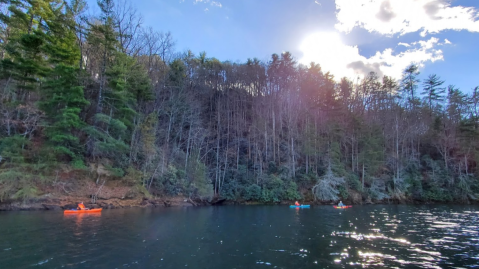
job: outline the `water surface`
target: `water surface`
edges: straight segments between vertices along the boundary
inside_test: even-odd
[[[233,206],[190,208],[133,209],[104,210],[101,214],[65,215],[61,212],[0,212],[0,268],[219,268],[385,268],[479,268],[479,206],[433,206],[373,205],[367,206],[356,206],[346,209],[335,209],[331,206],[319,206],[306,209],[293,209],[286,206]]]

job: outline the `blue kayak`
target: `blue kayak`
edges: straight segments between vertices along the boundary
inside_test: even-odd
[[[290,205],[290,208],[308,208],[311,206],[309,205],[302,205],[298,206],[294,205]]]

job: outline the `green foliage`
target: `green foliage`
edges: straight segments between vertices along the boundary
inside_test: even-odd
[[[349,195],[348,191],[345,186],[341,185],[339,187],[338,185],[339,196],[343,198],[341,199],[348,199]]]
[[[134,128],[133,123],[134,119],[138,116],[137,109],[137,103],[151,99],[150,82],[144,69],[132,58],[122,53],[114,53],[114,59],[105,74],[108,82],[108,86],[105,90],[104,95],[105,101],[102,107],[103,111],[109,109],[109,114],[99,113],[95,114],[94,119],[95,125],[86,127],[84,130],[94,142],[92,155],[100,157],[106,157],[115,160],[116,165],[126,166],[122,163],[130,149],[130,138]],[[142,126],[149,129],[149,134],[143,133],[143,135],[151,135],[154,124],[153,120],[156,114],[152,113],[147,119],[148,126]],[[151,144],[145,145],[150,151],[156,148]],[[149,162],[155,157],[153,152],[148,151],[150,157]],[[150,138],[150,142],[155,141]]]
[[[317,182],[318,178],[317,174],[313,172],[310,172],[306,174],[304,173],[298,173],[296,177],[296,183],[300,189],[307,189],[309,188]]]
[[[299,194],[297,185],[295,182],[286,180],[284,187],[284,191],[282,197],[283,200],[294,200],[301,199],[301,195]]]
[[[353,189],[357,191],[362,191],[362,187],[360,179],[359,181],[359,176],[355,174],[349,173],[346,178],[348,185],[351,189]]]
[[[25,161],[24,155],[26,151],[25,147],[26,147],[31,143],[24,136],[16,135],[15,136],[7,137],[0,139],[0,156],[2,156],[3,161],[7,163],[24,163]]]
[[[197,197],[201,199],[207,199],[212,198],[214,194],[213,191],[213,186],[207,176],[207,169],[206,165],[200,162],[195,161],[191,161],[187,168],[186,175],[187,179],[185,188],[190,196]]]
[[[186,68],[184,62],[179,59],[175,59],[170,65],[169,76],[169,81],[171,85],[172,86],[179,87],[179,88],[183,87],[185,81],[186,75]]]
[[[241,192],[243,189],[243,187],[239,185],[237,181],[233,180],[227,180],[229,181],[225,181],[221,187],[220,196],[228,200],[234,201],[242,199],[241,198]]]
[[[125,171],[124,170],[120,168],[116,168],[112,166],[108,165],[106,165],[104,166],[107,171],[108,171],[110,175],[114,177],[119,178],[123,177],[125,175]]]
[[[10,8],[0,16],[0,55],[0,199],[28,199],[39,194],[38,184],[44,183],[58,166],[68,162],[75,169],[86,169],[85,162],[105,163],[110,175],[138,188],[135,194],[181,195],[205,200],[217,195],[232,200],[260,201],[271,203],[301,198],[331,200],[350,197],[349,190],[355,190],[374,199],[420,199],[442,201],[475,199],[479,192],[478,88],[466,95],[450,84],[445,104],[443,83],[436,74],[430,76],[423,82],[424,96],[417,96],[419,68],[413,63],[404,70],[401,85],[404,99],[398,101],[398,85],[394,80],[371,73],[359,84],[343,78],[339,84],[320,64],[312,63],[307,67],[299,66],[289,52],[273,55],[269,63],[249,59],[245,64],[225,62],[188,52],[170,61],[166,54],[171,52],[170,36],[142,31],[141,48],[135,48],[135,33],[119,32],[125,22],[115,17],[114,0],[98,0],[101,15],[86,22],[82,13],[85,2],[81,0],[66,1],[34,0],[3,1]],[[221,171],[219,185],[212,186],[213,171]],[[133,44],[124,45],[124,38],[132,38]]]
[[[247,200],[248,201],[258,201],[260,200],[262,195],[261,188],[261,187],[256,184],[251,184],[253,185],[249,185],[244,188],[243,199]]]
[[[261,201],[264,202],[280,202],[281,200],[284,187],[283,185],[284,185],[283,181],[279,178],[273,175],[269,176],[266,176],[264,180],[263,181],[263,185],[261,197]]]
[[[221,197],[231,200],[235,201],[240,200],[254,200],[256,201],[260,199],[261,191],[261,187],[253,183],[253,179],[248,177],[248,171],[246,165],[239,165],[237,169],[231,169],[226,172],[225,180],[221,188]],[[258,191],[256,192],[249,187],[253,185],[258,186]],[[254,192],[258,195],[253,195]]]
[[[87,168],[87,167],[82,159],[76,158],[75,159],[74,158],[70,164],[71,165],[73,169],[78,170],[86,170]]]
[[[154,181],[153,184],[159,191],[166,195],[178,195],[182,193],[184,189],[184,182],[182,182],[181,176],[181,172],[177,170],[174,166],[169,166],[163,175],[160,176],[159,179]]]
[[[434,74],[433,75],[429,75],[427,79],[425,79],[423,83],[424,89],[423,93],[425,97],[424,98],[425,101],[428,105],[430,110],[432,111],[433,109],[433,105],[444,100],[444,96],[442,94],[446,93],[445,92],[445,88],[441,87],[444,82],[439,79],[441,78]]]
[[[136,107],[137,103],[150,100],[152,98],[150,78],[149,79],[145,70],[135,59],[123,53],[115,53],[113,62],[112,62],[110,67],[106,70],[106,74],[108,81],[108,89],[105,93],[105,98],[111,100],[107,103],[117,111],[118,117],[124,121],[126,125],[130,125],[131,117],[136,115]]]
[[[401,81],[401,87],[403,91],[407,95],[410,102],[414,102],[417,86],[418,88],[419,79],[417,78],[420,73],[419,71],[419,67],[415,64],[410,64],[403,72],[403,77]]]
[[[408,174],[405,180],[405,184],[403,185],[407,186],[405,193],[411,198],[420,199],[422,198],[424,190],[423,189],[423,184],[422,184],[420,176],[416,174]]]
[[[375,125],[373,128],[368,128],[363,130],[359,141],[360,153],[358,157],[361,164],[365,166],[365,170],[368,175],[377,176],[378,170],[382,167],[384,160],[384,144],[383,139],[381,135],[381,129]]]
[[[29,164],[25,156],[28,152],[27,147],[31,144],[24,137],[18,136],[13,136],[0,139],[0,202],[11,199],[16,199],[27,200],[36,196],[38,193],[36,186],[36,182],[42,182],[44,178],[42,174],[45,167],[46,167],[44,163]]]
[[[346,171],[345,171],[343,162],[341,160],[342,156],[339,143],[335,141],[331,143],[330,142],[329,156],[330,166],[333,172],[334,173],[342,176],[346,174]]]
[[[129,146],[125,143],[123,139],[126,135],[127,128],[122,121],[113,118],[107,115],[103,114],[96,114],[95,119],[104,126],[105,129],[97,128],[93,126],[88,126],[83,129],[94,141],[94,147],[93,156],[99,156],[106,157],[116,161],[119,164],[123,158],[122,158],[129,150]]]
[[[83,95],[83,90],[81,86],[77,86],[78,82],[76,76],[77,72],[76,68],[62,65],[58,65],[52,71],[49,78],[45,84],[44,96],[43,101],[39,104],[48,117],[50,123],[45,130],[46,135],[52,144],[55,151],[59,155],[67,155],[73,160],[79,159],[83,154],[83,150],[80,144],[78,136],[75,135],[85,124],[80,118],[79,114],[84,106],[88,104]]]
[[[142,171],[138,170],[131,166],[130,166],[125,170],[125,174],[122,178],[126,185],[133,186],[135,185],[142,186],[144,185],[140,183],[142,183],[145,176],[145,175]]]
[[[283,200],[291,200],[300,199],[300,195],[298,191],[296,183],[290,180],[284,180],[274,175],[268,175],[263,178],[263,186],[261,192],[261,201],[269,203],[271,202],[275,203],[279,202]],[[250,198],[256,195],[254,188],[249,191],[253,191],[249,197]]]
[[[18,191],[10,198],[15,199],[19,199],[24,200],[24,201],[37,196],[38,192],[37,188],[34,186],[29,184],[25,184],[27,185],[19,186]]]
[[[453,200],[453,198],[449,190],[443,188],[433,184],[429,186],[428,186],[427,190],[424,192],[423,196],[425,200],[437,201],[442,202],[448,202]]]
[[[0,203],[6,200],[15,199],[20,199],[24,201],[34,197],[39,193],[34,185],[34,181],[35,177],[34,175],[22,169],[18,168],[11,168],[7,170],[0,169]]]
[[[472,175],[460,174],[457,179],[457,183],[455,186],[455,198],[458,200],[463,200],[467,201],[470,198],[474,198],[475,196],[475,189],[477,192],[477,187],[478,183]]]
[[[147,161],[149,161],[156,157],[158,152],[157,147],[155,144],[156,138],[156,129],[158,121],[157,113],[152,113],[146,116],[140,127],[141,137],[142,152],[144,155]]]

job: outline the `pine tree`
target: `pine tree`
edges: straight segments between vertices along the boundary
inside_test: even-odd
[[[408,102],[412,104],[412,108],[413,106],[414,108],[417,101],[415,96],[419,81],[418,76],[420,74],[418,66],[414,64],[411,64],[404,70],[403,75],[401,82],[401,87],[403,91],[406,95],[408,100]]]
[[[102,14],[100,18],[100,23],[92,24],[88,39],[91,45],[98,50],[100,59],[98,89],[98,93],[93,124],[85,129],[90,136],[90,140],[93,144],[90,151],[93,156],[110,158],[118,166],[126,165],[126,154],[129,150],[130,145],[131,133],[135,127],[134,120],[140,110],[138,105],[151,99],[151,84],[146,71],[136,60],[122,52],[116,39],[118,34],[115,30],[115,24],[113,16],[113,1],[109,0],[98,1]]]
[[[95,109],[96,113],[103,113],[104,92],[107,82],[106,70],[111,66],[111,64],[114,58],[114,54],[119,50],[119,43],[117,40],[118,34],[115,30],[114,11],[114,0],[100,0],[97,2],[101,12],[100,17],[92,23],[90,23],[90,27],[87,38],[88,43],[97,54],[95,55],[99,64],[97,72],[99,85]]]
[[[24,101],[28,93],[39,89],[41,80],[49,70],[43,50],[45,45],[44,31],[49,27],[45,23],[54,16],[49,1],[45,0],[29,1],[24,1],[10,1],[9,10],[11,14],[10,16],[3,14],[0,18],[7,26],[9,30],[8,42],[5,46],[5,57],[1,63],[1,74],[3,78],[12,82],[18,100]]]
[[[432,110],[433,112],[433,104],[436,104],[443,101],[444,97],[441,95],[445,93],[445,88],[441,87],[444,82],[439,79],[441,78],[434,74],[433,75],[429,75],[427,79],[425,79],[423,83],[424,89],[422,93],[423,94],[425,95],[424,99],[428,105],[431,112]]]
[[[45,49],[46,53],[49,57],[48,61],[52,67],[51,71],[47,75],[41,92],[42,98],[40,106],[47,116],[48,125],[45,129],[45,134],[53,145],[56,152],[61,155],[67,155],[73,160],[78,161],[82,158],[83,152],[79,144],[78,134],[78,130],[85,125],[79,115],[81,111],[88,103],[84,97],[83,88],[79,83],[77,76],[79,71],[77,65],[80,55],[79,49],[76,43],[76,38],[74,30],[75,22],[72,14],[67,7],[62,5],[53,10],[55,15],[54,19],[47,21],[49,31],[44,36],[46,42]]]

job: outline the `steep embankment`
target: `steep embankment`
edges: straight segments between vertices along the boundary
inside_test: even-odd
[[[24,199],[6,199],[0,202],[0,211],[23,210],[58,210],[74,208],[79,202],[83,202],[88,208],[102,208],[107,209],[133,207],[180,206],[191,206],[192,204],[183,197],[156,197],[150,194],[140,185],[125,180],[117,179],[108,172],[102,165],[98,166],[90,166],[89,170],[65,170],[56,173],[53,180],[40,181],[35,184],[35,196]]]

